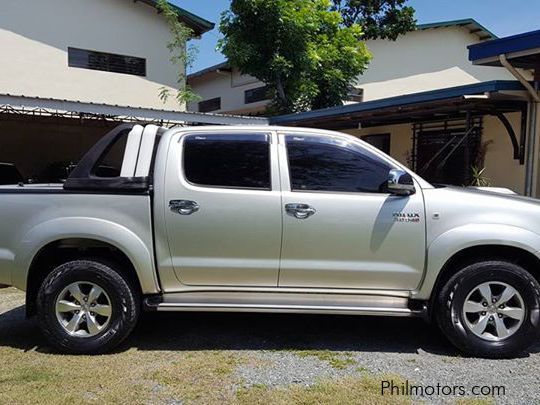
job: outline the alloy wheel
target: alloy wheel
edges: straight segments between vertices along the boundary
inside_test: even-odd
[[[112,312],[111,300],[103,288],[92,282],[75,282],[66,287],[57,297],[55,308],[56,312],[56,316],[60,324],[69,335],[79,337],[92,337],[97,335],[105,329],[111,320]]]
[[[514,334],[519,328],[523,322],[525,315],[525,305],[523,299],[520,294],[515,288],[504,282],[493,281],[483,283],[472,289],[465,300],[462,313],[467,328],[475,335],[485,340],[492,341],[500,341],[508,338]]]

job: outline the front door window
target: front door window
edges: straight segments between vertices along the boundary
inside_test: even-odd
[[[291,186],[292,191],[358,192],[367,193],[386,193],[386,183],[389,171],[393,168],[384,161],[356,144],[348,143],[338,139],[307,136],[286,136]]]

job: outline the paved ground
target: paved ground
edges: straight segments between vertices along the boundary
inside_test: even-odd
[[[479,403],[540,404],[540,343],[530,354],[515,360],[487,360],[461,357],[443,338],[436,329],[418,320],[390,318],[241,314],[146,314],[132,337],[116,353],[105,356],[63,356],[50,352],[35,323],[24,319],[23,295],[14,289],[0,290],[0,363],[0,403],[16,401],[23,403],[71,400],[177,404],[184,403],[262,403],[272,401],[276,403],[322,403],[339,398],[344,402],[387,403],[412,398],[380,396],[381,381],[393,379],[397,386],[406,383],[421,385],[429,392],[428,386],[464,386],[467,396],[451,395],[413,396],[412,402]],[[67,397],[46,391],[50,385],[60,390],[71,361],[88,370],[71,370],[70,373],[103,373],[103,378],[98,381],[82,379]],[[504,386],[505,395],[471,395],[471,388],[475,386]],[[116,386],[105,373],[110,372],[114,379],[129,379]],[[37,397],[27,394],[29,387],[44,394]],[[137,390],[120,388],[133,383]]]

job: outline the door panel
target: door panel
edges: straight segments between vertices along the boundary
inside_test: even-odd
[[[348,152],[337,158],[338,168],[332,169],[332,151],[321,148],[325,168],[320,170],[313,169],[313,174],[310,178],[311,166],[303,166],[306,161],[311,165],[321,158],[313,151],[314,145],[306,145],[307,152],[289,150],[289,157],[300,158],[289,171],[288,159],[284,136],[279,136],[284,188],[283,199],[283,245],[279,286],[286,287],[341,288],[406,290],[414,289],[419,283],[423,274],[425,251],[425,219],[423,199],[418,185],[416,194],[406,197],[394,196],[384,192],[359,192],[355,190],[382,190],[384,186],[379,178],[393,166],[385,167],[389,164],[367,149],[357,158],[365,160],[359,165],[353,153],[360,152],[357,145],[353,147],[340,139],[326,143],[338,148],[349,148]],[[298,218],[284,208],[289,204],[301,204],[312,209],[304,218]],[[319,142],[311,138],[301,136],[300,141]],[[374,177],[357,181],[355,175]],[[348,172],[341,174],[339,167]],[[318,172],[322,179],[314,178]]]
[[[173,201],[172,205],[164,214],[173,266],[177,277],[183,284],[206,286],[277,286],[281,242],[281,202],[277,164],[277,148],[270,142],[271,134],[248,134],[210,135],[200,134],[190,148],[185,138],[173,146],[168,162],[164,201]],[[266,140],[271,159],[264,161],[256,160],[253,151],[260,147],[261,136]],[[260,174],[266,164],[269,178],[265,181],[265,175]],[[212,186],[193,183],[213,182]],[[183,150],[187,151],[182,164]],[[249,187],[242,189],[242,183]],[[227,146],[221,142],[231,142]],[[187,169],[186,176],[182,169]]]

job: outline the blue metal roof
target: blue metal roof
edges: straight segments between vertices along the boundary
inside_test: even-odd
[[[414,104],[438,101],[460,97],[467,95],[475,95],[500,91],[523,90],[523,86],[517,81],[490,81],[435,90],[370,101],[339,106],[305,112],[278,116],[270,118],[270,124],[280,125],[318,119],[326,119],[386,108],[404,106]]]
[[[477,35],[481,40],[494,39],[499,37],[489,30],[473,18],[466,18],[468,19],[453,20],[443,21],[431,23],[417,24],[417,30],[424,30],[436,28],[455,27],[463,27],[468,28],[471,33]]]
[[[520,53],[527,51],[533,51],[530,53],[540,54],[540,30],[539,30],[493,40],[469,46],[469,60],[473,62],[496,60],[500,54],[504,54],[511,57],[511,54]]]
[[[169,2],[168,2],[171,7],[176,13],[179,19],[192,29],[196,35],[201,35],[215,28],[215,24],[178,6]],[[140,1],[149,5],[159,10],[157,0],[133,0],[133,2]]]

